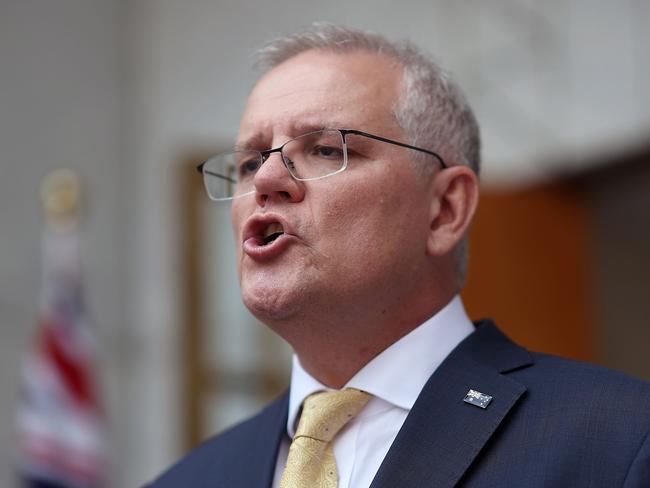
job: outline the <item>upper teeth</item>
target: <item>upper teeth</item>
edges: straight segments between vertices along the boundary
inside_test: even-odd
[[[283,232],[283,228],[281,224],[276,222],[271,224],[266,227],[263,237],[266,238],[273,234],[277,233],[281,233]]]

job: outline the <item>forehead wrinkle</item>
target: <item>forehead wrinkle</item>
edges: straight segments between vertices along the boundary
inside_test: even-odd
[[[253,89],[247,103],[239,134],[241,144],[249,147],[254,143],[259,150],[279,145],[292,138],[310,131],[325,128],[363,130],[388,137],[399,135],[401,131],[394,116],[394,108],[399,99],[402,82],[402,73],[393,71],[395,67],[383,57],[358,53],[350,56],[313,52],[309,52],[291,59],[266,73]],[[368,105],[369,100],[376,103]]]

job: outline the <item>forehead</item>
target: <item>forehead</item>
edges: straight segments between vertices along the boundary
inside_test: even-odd
[[[383,56],[362,51],[346,53],[335,53],[311,50],[293,57],[268,72],[257,84],[251,93],[240,125],[239,142],[243,144],[251,143],[271,144],[274,137],[291,137],[315,128],[351,128],[373,131],[386,136],[395,136],[402,133],[392,113],[401,92],[403,70],[397,63]]]

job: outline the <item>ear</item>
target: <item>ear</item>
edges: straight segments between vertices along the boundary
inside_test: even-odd
[[[434,178],[431,184],[433,197],[431,201],[430,212],[430,225],[427,243],[427,254],[431,256],[442,256],[452,251],[462,238],[469,226],[477,206],[479,193],[477,176],[468,166],[460,165],[450,167],[439,172]]]

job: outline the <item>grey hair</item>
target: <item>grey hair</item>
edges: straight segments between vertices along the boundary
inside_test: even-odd
[[[403,91],[393,110],[395,118],[412,145],[431,149],[439,153],[448,165],[467,164],[478,176],[480,169],[480,138],[479,127],[473,112],[461,90],[443,69],[411,43],[406,41],[396,43],[374,33],[327,23],[316,22],[306,29],[270,42],[257,51],[257,66],[265,72],[270,70],[287,60],[305,51],[316,50],[343,53],[362,50],[384,56],[403,66]],[[456,273],[460,285],[464,284],[467,274],[468,236],[465,235],[455,250]],[[424,168],[435,168],[430,163]]]

